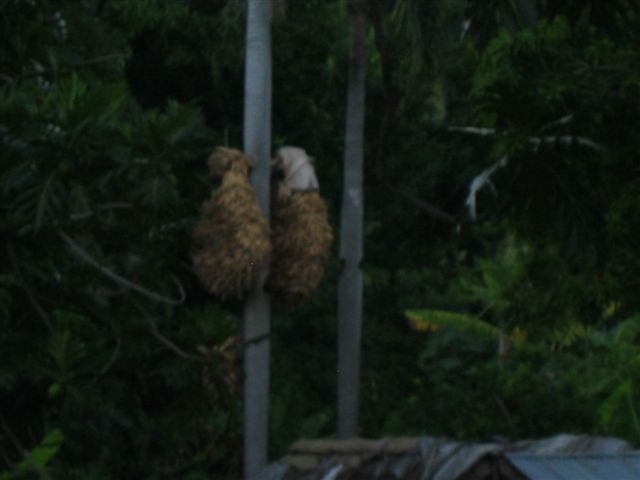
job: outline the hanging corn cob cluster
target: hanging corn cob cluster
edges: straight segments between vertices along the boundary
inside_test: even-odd
[[[250,159],[241,151],[219,147],[209,159],[209,169],[213,177],[222,177],[222,184],[202,206],[201,219],[194,233],[196,248],[193,258],[195,269],[202,283],[210,293],[221,297],[239,299],[252,287],[263,264],[271,253],[271,265],[265,288],[269,291],[278,304],[285,307],[292,306],[311,295],[323,277],[325,265],[329,257],[333,237],[325,201],[319,196],[317,178],[310,158],[303,149],[295,147],[281,147],[272,162],[274,173],[272,183],[271,231],[260,211],[255,195],[248,178]]]
[[[260,211],[255,194],[248,177],[251,162],[248,156],[237,150],[226,148],[218,148],[209,159],[208,165],[212,177],[222,177],[221,185],[203,205],[201,209],[201,219],[194,232],[195,249],[193,259],[195,270],[199,278],[209,293],[225,298],[240,298],[252,287],[261,268],[267,260],[271,250],[269,227]]]
[[[295,147],[282,147],[278,151],[273,161],[274,180],[272,186],[272,206],[271,215],[272,233],[271,238],[273,249],[271,268],[266,287],[278,304],[282,306],[292,306],[311,295],[322,279],[333,239],[332,229],[328,221],[328,211],[325,203],[318,193],[319,186],[311,159],[303,149]]]

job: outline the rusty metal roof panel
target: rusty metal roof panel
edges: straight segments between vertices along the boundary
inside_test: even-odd
[[[506,459],[531,480],[640,480],[640,454],[606,455],[542,455],[508,454]]]

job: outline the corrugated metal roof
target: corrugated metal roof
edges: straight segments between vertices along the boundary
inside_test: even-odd
[[[510,463],[532,480],[640,480],[640,454],[602,455],[545,455],[507,454],[506,456]]]
[[[385,438],[376,440],[356,439],[341,440],[331,439],[301,440],[291,446],[284,457],[264,470],[258,480],[414,480],[485,480],[494,476],[495,461],[499,464],[500,479],[555,480],[640,480],[640,452],[633,451],[631,446],[620,439],[582,435],[560,434],[550,438],[513,442],[479,443],[458,442],[443,438],[425,437]]]

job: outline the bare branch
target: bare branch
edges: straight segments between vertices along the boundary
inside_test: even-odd
[[[599,152],[602,152],[606,150],[604,146],[586,137],[567,135],[560,136],[530,137],[529,142],[536,148],[543,144],[556,144],[566,146],[577,145],[590,148]]]
[[[113,210],[120,210],[129,209],[133,207],[132,203],[124,202],[110,202],[96,207],[97,212],[98,211]],[[76,213],[70,215],[70,220],[80,220],[91,217],[97,213],[95,211],[89,210],[90,211]]]
[[[58,235],[64,240],[71,249],[74,254],[97,269],[103,274],[117,283],[137,292],[153,300],[170,305],[178,305],[183,303],[186,297],[184,290],[174,276],[173,279],[179,288],[180,298],[176,299],[167,298],[142,286],[124,278],[101,264],[87,253],[82,247],[62,231],[57,231]]]
[[[559,145],[568,146],[577,145],[595,150],[602,153],[605,149],[604,146],[586,137],[573,135],[563,135],[557,136],[550,135],[539,137],[530,137],[528,141],[535,151],[542,145]],[[477,192],[487,185],[491,185],[491,177],[496,170],[506,166],[508,158],[505,156],[483,171],[474,177],[469,187],[469,193],[466,202],[472,220],[476,220],[476,198]],[[453,132],[457,132],[475,135],[484,137],[494,135],[498,132],[494,129],[469,126],[451,126],[448,130]],[[559,119],[543,127],[541,131],[556,126],[569,123],[574,116],[570,114]]]
[[[549,123],[543,126],[539,131],[539,133],[541,133],[557,126],[564,125],[570,123],[573,119],[573,114],[569,114],[565,116],[564,116],[559,119]]]
[[[491,177],[495,172],[497,170],[506,166],[509,158],[505,156],[474,177],[469,186],[469,193],[465,203],[469,209],[470,216],[473,221],[477,220],[476,197],[478,192],[487,185],[491,185]]]
[[[517,432],[517,428],[516,428],[511,415],[506,407],[504,403],[499,396],[494,393],[492,395],[502,414],[503,414],[513,433]]]
[[[386,183],[385,186],[390,190],[406,200],[407,200],[417,207],[426,212],[432,217],[445,223],[453,224],[456,223],[456,217],[444,211],[432,204],[426,201],[416,197],[409,193],[401,189]]]
[[[161,334],[156,324],[153,319],[145,309],[138,303],[132,300],[134,305],[140,312],[148,324],[152,334],[157,340],[170,350],[180,357],[184,359],[202,361],[207,361],[204,357],[187,353],[170,340]]]
[[[13,462],[6,452],[1,446],[0,448],[0,454],[4,460],[6,464],[7,465],[12,468],[16,467],[15,466],[15,462]]]
[[[121,339],[118,333],[111,323],[109,324],[113,332],[116,343],[115,347],[111,355],[108,360],[96,375],[91,382],[95,383],[111,369],[118,359],[121,347]]]
[[[112,290],[104,288],[94,287],[87,288],[84,290],[86,293],[95,297],[106,298],[114,297],[122,295],[128,292],[128,288],[124,286],[120,285],[116,289]]]
[[[14,446],[22,456],[32,470],[39,473],[40,478],[45,478],[42,471],[42,468],[35,464],[29,453],[21,444],[18,439],[8,425],[5,420],[4,416],[0,415],[0,424],[3,430],[9,438]]]
[[[115,337],[116,341],[116,345],[114,350],[108,361],[99,372],[98,376],[102,376],[106,374],[109,369],[114,365],[118,357],[120,351],[121,343],[120,337],[116,333]]]
[[[186,292],[183,286],[176,275],[172,274],[171,273],[171,277],[175,284],[178,289],[181,301],[178,303],[183,303],[186,298]]]
[[[7,243],[7,251],[14,270],[18,278],[19,283],[26,292],[28,300],[38,315],[45,324],[50,334],[54,334],[54,330],[53,324],[49,316],[39,303],[35,295],[29,286],[24,277],[18,261],[16,257],[15,252],[11,243]]]
[[[495,134],[496,130],[491,128],[487,128],[470,126],[452,126],[448,128],[448,131],[455,132],[464,133],[481,136],[490,136]]]
[[[577,145],[593,149],[597,151],[602,152],[606,150],[604,146],[587,137],[576,135],[562,135],[560,136],[529,137],[529,142],[536,148],[543,144],[556,144],[566,146]],[[468,126],[453,126],[448,128],[449,131],[470,134],[484,137],[497,134],[496,129]],[[554,123],[556,124],[567,123],[571,120],[571,116],[566,116]],[[545,129],[549,127],[548,125]]]
[[[5,420],[4,416],[0,415],[0,424],[2,427],[2,429],[11,441],[15,448],[24,456],[28,453],[23,447],[13,432],[9,427]]]

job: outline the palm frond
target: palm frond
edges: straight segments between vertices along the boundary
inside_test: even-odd
[[[493,325],[475,316],[459,312],[446,311],[442,310],[421,309],[419,310],[409,310],[404,312],[409,320],[411,326],[414,330],[424,332],[436,332],[447,329],[452,329],[460,332],[480,335],[486,338],[498,338],[500,334],[500,329]]]

